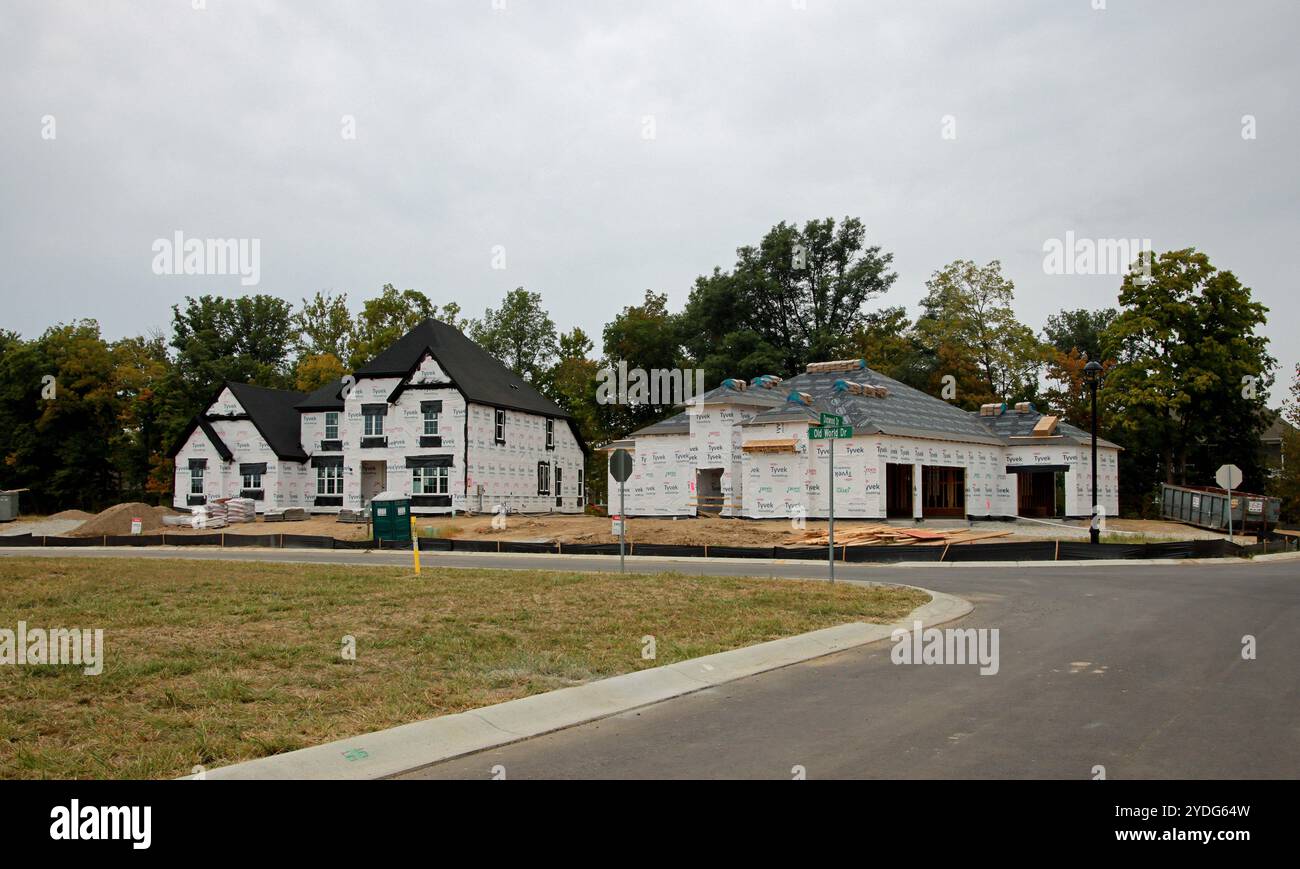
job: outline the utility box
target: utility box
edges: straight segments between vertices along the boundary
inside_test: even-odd
[[[374,497],[369,504],[372,517],[373,541],[378,544],[382,541],[391,541],[410,542],[412,530],[411,523],[411,502],[409,497],[399,493],[383,492]]]
[[[12,521],[18,518],[19,512],[19,491],[5,490],[7,491],[0,491],[0,521]]]

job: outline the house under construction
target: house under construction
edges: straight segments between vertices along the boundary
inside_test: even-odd
[[[693,516],[703,514],[750,518],[827,517],[830,440],[810,440],[808,430],[823,412],[842,417],[854,436],[835,441],[834,500],[836,518],[883,519],[1057,517],[1091,516],[1091,440],[1089,434],[1025,403],[988,405],[971,413],[871,370],[863,359],[809,364],[805,373],[789,379],[768,375],[752,381],[730,380],[693,401],[679,414],[641,429],[605,448],[627,448],[635,458],[633,474],[626,483],[626,513],[630,516]],[[1098,438],[1098,498],[1107,515],[1116,515],[1118,506],[1118,445]],[[611,509],[617,511],[618,483],[609,479]]]

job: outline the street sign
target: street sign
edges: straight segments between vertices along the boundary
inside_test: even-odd
[[[1233,539],[1232,512],[1236,505],[1231,496],[1233,489],[1239,486],[1243,478],[1240,468],[1233,464],[1223,464],[1216,473],[1216,482],[1227,491],[1228,495],[1227,515],[1228,539],[1231,544]]]
[[[1216,481],[1220,487],[1229,490],[1235,489],[1239,487],[1243,478],[1242,472],[1239,467],[1233,464],[1225,464],[1220,467],[1216,474]]]
[[[628,451],[620,448],[615,450],[610,457],[609,466],[610,472],[616,481],[621,483],[626,481],[630,476],[632,471],[633,465],[632,457]]]
[[[842,416],[826,413],[820,413],[820,425],[824,427],[829,426],[836,427],[840,427],[844,425],[844,420]]]
[[[808,437],[813,440],[838,439],[844,439],[853,437],[854,431],[852,426],[810,426],[808,430]]]
[[[620,448],[615,450],[610,456],[609,465],[610,473],[619,484],[619,509],[618,520],[614,528],[619,537],[620,573],[625,573],[625,545],[626,523],[625,500],[625,482],[630,477],[633,466],[632,458],[628,451]]]

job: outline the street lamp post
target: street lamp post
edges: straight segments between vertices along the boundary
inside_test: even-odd
[[[1098,500],[1097,405],[1097,392],[1102,366],[1095,360],[1090,360],[1084,368],[1084,376],[1091,392],[1091,475],[1092,519],[1090,525],[1090,542],[1097,545],[1100,540],[1100,532],[1098,512],[1099,505]]]

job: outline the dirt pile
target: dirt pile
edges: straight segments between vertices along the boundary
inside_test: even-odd
[[[50,519],[61,520],[72,520],[85,521],[93,518],[95,514],[85,511],[77,509],[69,509],[58,512],[49,517]]]
[[[70,532],[70,536],[87,537],[106,535],[131,535],[133,518],[141,519],[143,533],[157,532],[163,530],[162,516],[175,512],[166,507],[157,507],[140,502],[129,502],[111,507],[90,518],[75,530]]]

